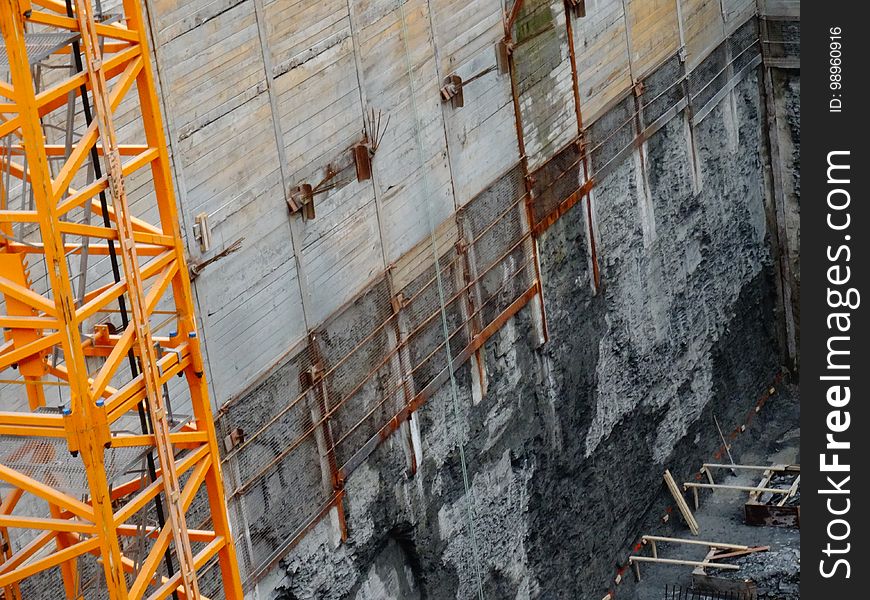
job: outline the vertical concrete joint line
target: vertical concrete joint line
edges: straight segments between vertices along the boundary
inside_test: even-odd
[[[587,153],[587,146],[582,111],[582,106],[579,88],[579,75],[577,66],[573,24],[571,12],[565,2],[566,30],[568,40],[570,64],[572,75],[573,90],[578,131],[579,150],[583,172],[583,183],[585,186],[590,179],[589,157]],[[597,254],[597,247],[593,225],[591,185],[585,193],[586,208],[587,232],[589,247],[593,293],[597,294],[600,288],[600,277]],[[537,241],[536,246],[536,261],[537,259]]]
[[[530,238],[534,264],[537,290],[536,298],[539,318],[533,320],[538,331],[536,332],[541,343],[546,343],[549,337],[541,273],[538,240],[535,234],[534,200],[524,136],[524,128],[516,73],[515,54],[512,50],[508,55],[508,68],[514,112],[520,165],[522,172],[525,191],[524,214],[525,225],[531,233]],[[506,16],[504,22],[505,30],[504,34],[506,42],[512,42],[512,24]],[[511,13],[520,13],[517,4],[523,0],[516,0]]]
[[[276,95],[273,82],[273,70],[272,59],[265,24],[263,0],[254,0],[255,16],[263,63],[265,80],[270,106],[270,111],[279,163],[279,172],[281,176],[282,195],[286,203],[289,192],[289,185],[287,169],[288,164],[281,127]],[[310,329],[310,297],[309,284],[302,257],[302,242],[298,228],[298,219],[288,213],[291,243],[297,271],[297,284],[301,300],[304,326],[306,331]]]
[[[348,20],[354,57],[355,73],[358,89],[358,94],[360,101],[361,117],[366,124],[368,101],[364,86],[364,70],[361,59],[361,51],[359,42],[354,9],[354,0],[347,0],[346,4],[347,8]],[[377,171],[372,161],[371,176],[370,180],[374,199],[383,269],[387,270],[391,264],[388,257],[386,243],[387,239],[384,221],[382,200]]]

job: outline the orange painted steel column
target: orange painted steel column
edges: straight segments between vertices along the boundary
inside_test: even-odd
[[[0,292],[6,301],[0,324],[11,332],[0,347],[0,372],[27,364],[16,383],[25,386],[31,411],[44,404],[44,384],[60,385],[68,394],[63,413],[0,411],[0,434],[13,437],[19,448],[0,463],[0,480],[13,487],[0,506],[0,530],[11,545],[0,557],[0,587],[17,597],[19,581],[44,570],[61,568],[67,598],[81,596],[75,561],[87,552],[102,563],[106,589],[112,599],[164,598],[174,593],[183,598],[202,598],[198,575],[212,559],[219,562],[225,598],[242,600],[243,596],[221,472],[219,447],[212,415],[162,121],[147,41],[147,27],[139,0],[124,0],[121,23],[102,22],[95,17],[90,0],[75,0],[73,18],[62,0],[0,0],[0,22],[10,64],[11,84],[0,81],[0,136],[11,136],[15,144],[0,149],[2,172],[33,189],[34,208],[14,209],[5,194],[0,199]],[[84,51],[85,71],[67,74],[58,70],[46,89],[35,88],[26,37],[33,33],[61,33],[60,39],[79,39]],[[61,478],[17,468],[18,460],[63,439],[81,467],[89,492],[84,501],[58,483]],[[76,134],[70,152],[48,141],[43,123],[81,98],[83,88],[94,108],[94,120]],[[159,469],[153,482],[107,470],[105,454],[124,448],[158,453]],[[87,272],[72,274],[68,259],[86,250],[92,255],[120,254],[124,274],[117,282],[87,284]],[[167,524],[146,534],[153,540],[145,557],[126,557],[124,539],[136,534],[141,513],[158,497],[170,510]],[[124,181],[136,172],[148,175],[154,192],[145,198],[155,202],[160,222],[152,224],[133,216]],[[183,375],[189,387],[193,419],[179,430],[169,417],[162,387],[174,376]],[[139,111],[131,111],[141,127],[133,128],[136,143],[120,145],[112,114],[135,86]],[[213,531],[188,531],[185,514],[202,488],[206,491]],[[44,255],[49,289],[35,289],[26,274],[27,254]],[[119,420],[132,415],[143,400],[149,409],[151,431],[131,436]],[[129,325],[117,331],[98,319],[118,312],[113,306],[123,295],[132,311]],[[158,307],[173,306],[174,332],[167,336],[154,329]],[[102,158],[106,175],[93,181],[84,176],[92,151]],[[181,568],[170,577],[157,573],[160,561],[173,551]],[[23,513],[41,502],[18,502],[25,494],[49,503],[48,515]],[[108,227],[75,220],[82,211],[105,215]],[[136,377],[123,372],[123,363],[132,350],[142,370]],[[17,529],[40,531],[26,544],[10,533]],[[76,275],[86,281],[85,297],[77,299],[72,283]],[[38,59],[69,54],[70,41]],[[56,170],[49,169],[49,158],[62,161]],[[182,489],[178,479],[189,474]],[[96,200],[105,193],[110,203]]]

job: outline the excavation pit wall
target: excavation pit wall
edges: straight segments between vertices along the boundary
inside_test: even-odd
[[[770,248],[771,205],[763,172],[768,162],[762,72],[750,51],[726,78],[720,58],[756,34],[752,20],[695,70],[685,88],[678,84],[685,67],[675,56],[646,78],[643,95],[620,98],[585,131],[592,175],[591,211],[583,197],[568,207],[562,201],[585,182],[579,143],[570,144],[536,172],[530,187],[539,189],[530,214],[525,213],[523,174],[517,168],[502,176],[352,302],[316,330],[303,350],[291,352],[273,371],[221,412],[219,425],[224,436],[239,428],[256,437],[226,455],[225,464],[243,571],[260,598],[293,599],[472,598],[480,584],[486,598],[598,598],[605,594],[646,510],[662,495],[661,475],[665,468],[686,477],[721,444],[713,424],[713,414],[727,433],[740,424],[782,365],[776,310],[776,271]],[[540,306],[535,303],[535,267],[526,217],[535,225],[548,340],[544,345]],[[455,362],[455,387],[446,375],[445,321]],[[442,277],[436,278],[432,257],[437,253]],[[543,218],[555,209],[561,214],[549,224]],[[329,432],[320,426],[322,414],[329,414]]]

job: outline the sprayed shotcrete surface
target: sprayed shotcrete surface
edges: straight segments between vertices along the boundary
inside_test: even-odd
[[[585,205],[577,205],[540,237],[540,255],[551,341],[535,349],[529,310],[525,308],[487,343],[484,354],[490,385],[486,397],[474,405],[467,366],[458,372],[457,415],[449,386],[444,387],[419,411],[423,460],[415,477],[405,474],[404,450],[396,435],[380,447],[346,482],[349,541],[338,545],[329,519],[321,521],[260,585],[260,594],[273,599],[437,599],[477,597],[478,576],[486,598],[600,598],[611,583],[620,548],[628,547],[661,489],[661,472],[668,466],[679,478],[697,468],[697,457],[709,456],[720,442],[710,424],[714,413],[727,431],[737,425],[780,367],[774,321],[774,273],[768,246],[763,175],[763,104],[755,70],[737,85],[732,101],[721,102],[695,129],[699,174],[695,174],[683,115],[675,117],[646,144],[646,184],[635,159],[622,162],[593,191],[603,288],[596,295],[592,292]],[[458,448],[463,443],[467,458],[473,513],[471,533]]]

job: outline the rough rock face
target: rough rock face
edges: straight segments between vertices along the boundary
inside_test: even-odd
[[[528,307],[518,314],[485,346],[485,362],[490,384],[487,394],[475,405],[468,368],[459,370],[456,390],[445,385],[418,413],[422,435],[422,461],[414,477],[407,476],[403,451],[395,437],[387,441],[346,481],[349,540],[339,545],[328,518],[317,525],[259,588],[261,599],[435,599],[484,598],[601,598],[641,518],[662,491],[661,474],[666,467],[681,476],[719,444],[711,413],[727,432],[740,420],[779,367],[779,352],[774,322],[774,281],[766,228],[763,168],[763,102],[755,71],[694,128],[695,159],[683,114],[678,114],[644,146],[645,177],[639,160],[628,158],[595,187],[593,209],[602,287],[593,293],[585,204],[577,205],[542,236],[539,245],[550,341],[535,349]]]
[[[784,202],[783,213],[786,240],[792,280],[792,297],[798,340],[800,331],[800,251],[800,73],[789,70],[773,70],[773,82],[777,115],[779,154],[784,174],[783,181]]]

